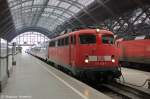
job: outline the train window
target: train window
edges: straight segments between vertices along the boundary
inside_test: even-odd
[[[71,36],[71,44],[76,44],[76,39],[75,35],[73,36]]]
[[[61,46],[64,46],[64,39],[65,38],[61,39]]]
[[[54,47],[55,45],[55,41],[51,41],[49,44],[50,47]]]
[[[74,34],[73,39],[73,44],[76,44],[76,36]]]
[[[81,34],[83,35],[79,35],[80,44],[95,44],[96,42],[96,36],[92,34]]]
[[[68,45],[69,43],[69,37],[66,37],[65,40],[65,45]]]
[[[145,39],[150,39],[150,35],[146,35]]]
[[[105,44],[113,44],[114,39],[113,35],[103,35],[102,38],[102,43]]]
[[[72,45],[73,43],[73,37],[72,35],[70,39],[71,43]]]
[[[61,42],[59,38],[58,42],[58,46],[62,45],[60,44]]]

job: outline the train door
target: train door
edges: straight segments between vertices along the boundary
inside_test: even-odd
[[[73,65],[74,67],[75,63],[76,58],[75,60],[76,56],[76,36],[75,35],[71,35],[70,38],[70,62],[69,62],[72,67]]]

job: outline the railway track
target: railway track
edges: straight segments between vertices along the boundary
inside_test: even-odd
[[[125,98],[123,99],[150,99],[150,91],[148,90],[144,90],[141,88],[142,89],[136,88],[133,86],[128,85],[119,83],[110,83],[108,84],[104,84],[100,85],[102,86],[114,92],[114,93],[118,93],[117,94],[122,96],[123,97]]]

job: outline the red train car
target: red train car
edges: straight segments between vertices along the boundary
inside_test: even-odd
[[[110,77],[115,78],[120,77],[120,73],[121,74],[118,68],[118,61],[117,52],[116,48],[114,44],[114,36],[112,32],[106,30],[94,29],[84,29],[80,30],[65,34],[52,39],[51,40],[49,43],[48,54],[48,60],[57,64],[61,66],[62,67],[66,68],[70,71],[75,75],[81,75],[84,73],[89,75],[86,76],[90,76],[89,74],[95,75],[99,77],[106,77],[104,78]]]
[[[137,64],[141,65],[142,64],[148,64],[146,65],[150,64],[150,36],[137,36],[139,37],[134,37],[128,40],[129,39],[123,39],[119,41],[117,41],[117,45],[119,49],[118,49],[120,53],[119,57],[120,55],[120,58],[119,59],[122,65],[125,66],[126,64],[126,66],[130,65],[137,66]]]

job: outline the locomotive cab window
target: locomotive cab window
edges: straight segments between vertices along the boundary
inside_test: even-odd
[[[74,40],[73,39],[73,44],[76,44],[76,36],[74,34],[73,38]]]
[[[71,44],[75,44],[74,45],[76,44],[76,39],[75,35],[72,35],[70,38]]]
[[[95,44],[96,42],[96,35],[90,34],[81,34],[83,35],[79,35],[79,38],[80,44]]]
[[[113,44],[114,40],[114,39],[113,35],[103,35],[102,38],[102,43],[105,44]]]

